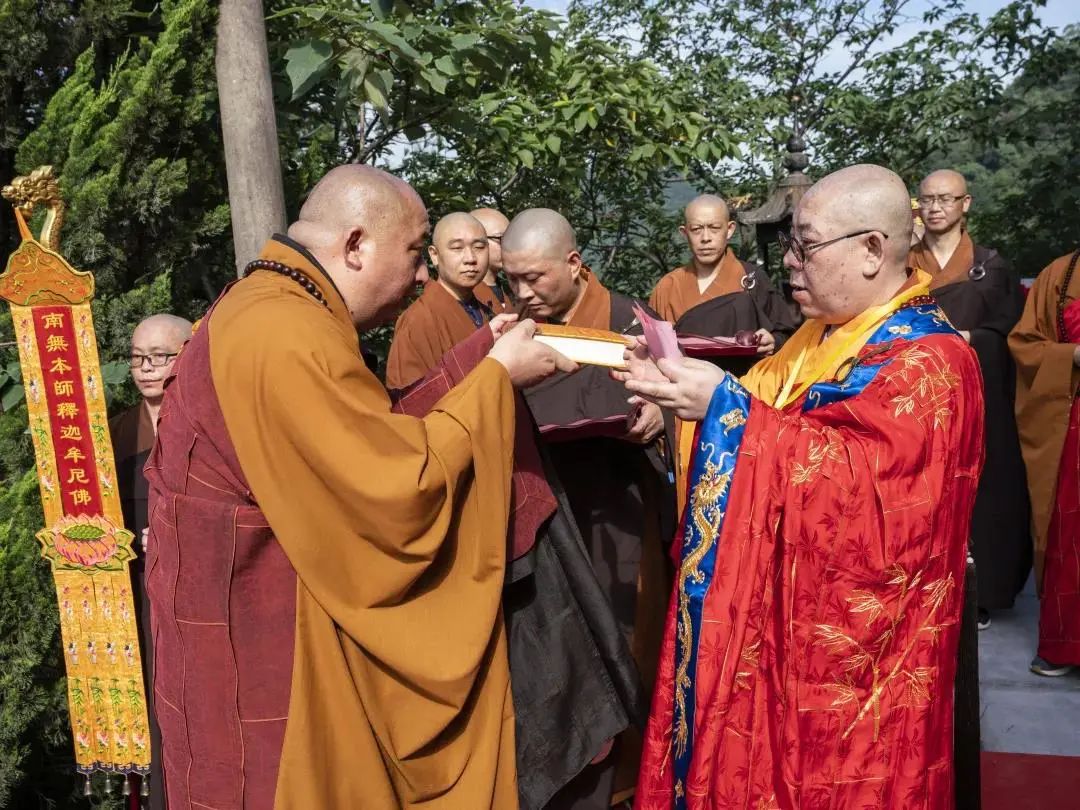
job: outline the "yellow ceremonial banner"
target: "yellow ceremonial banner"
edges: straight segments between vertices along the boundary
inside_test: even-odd
[[[150,751],[145,696],[129,569],[133,535],[123,524],[90,301],[94,290],[93,275],[74,270],[57,251],[64,206],[51,167],[42,167],[4,187],[1,194],[13,204],[22,239],[0,278],[0,296],[11,305],[46,525],[36,536],[52,569],[57,593],[76,761],[79,772],[149,773]],[[40,239],[34,239],[27,223],[36,206],[48,209]]]

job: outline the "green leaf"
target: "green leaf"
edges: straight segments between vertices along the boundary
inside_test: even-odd
[[[380,20],[385,19],[393,12],[394,0],[371,0],[371,7],[373,12]]]
[[[589,123],[590,113],[588,110],[583,110],[577,114],[574,124],[574,129],[575,133],[579,133],[583,131]]]
[[[289,48],[286,54],[286,72],[292,88],[292,99],[297,99],[304,95],[322,78],[330,64],[333,51],[330,43],[320,40],[306,40],[295,44]]]
[[[429,70],[425,70],[420,74],[429,84],[436,93],[442,95],[446,93],[448,82],[447,78],[437,72]]]
[[[552,134],[547,137],[545,144],[550,151],[554,154],[559,154],[561,147],[561,139],[558,135]]]
[[[4,387],[1,395],[0,393],[0,407],[5,413],[17,407],[24,399],[25,395],[24,389],[21,384],[12,383]]]
[[[396,27],[391,24],[383,22],[370,22],[365,27],[378,38],[410,60],[419,61],[421,56],[401,35]]]
[[[454,76],[459,75],[460,69],[453,59],[448,56],[443,56],[436,59],[434,64],[437,69],[447,76]]]
[[[369,74],[364,80],[363,85],[365,96],[375,107],[384,112],[388,110],[388,104],[387,95],[389,91],[389,86],[386,77],[390,71],[380,70]]]
[[[526,149],[521,149],[516,152],[517,157],[526,168],[532,169],[534,165],[534,156],[532,152]]]

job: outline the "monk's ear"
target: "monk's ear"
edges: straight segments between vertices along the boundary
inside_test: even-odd
[[[967,214],[970,208],[972,201],[971,195],[965,195],[963,198],[962,209],[963,214]]]
[[[344,253],[344,257],[346,265],[354,269],[362,268],[364,255],[369,239],[369,235],[365,232],[363,228],[358,226],[348,231],[345,238]]]
[[[439,266],[438,257],[438,251],[435,245],[430,245],[428,248],[428,254],[432,265],[437,268]]]
[[[567,265],[570,271],[571,279],[576,283],[580,275],[583,264],[580,254],[576,251],[572,251],[567,257]]]
[[[864,274],[867,278],[872,278],[876,276],[884,264],[886,247],[885,242],[885,236],[881,233],[876,231],[866,235],[865,240],[865,245],[867,252],[867,262]]]
[[[685,225],[679,225],[678,230],[683,237],[688,238],[688,231]]]
[[[735,233],[737,225],[736,221],[733,220],[728,223],[726,234],[726,240],[730,240]]]

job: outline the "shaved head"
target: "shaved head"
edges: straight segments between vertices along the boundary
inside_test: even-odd
[[[435,225],[432,236],[432,242],[437,246],[446,242],[451,234],[463,232],[468,233],[470,237],[477,234],[482,238],[486,238],[486,233],[482,224],[470,214],[463,212],[453,212],[440,219]]]
[[[497,210],[490,208],[479,208],[470,212],[484,227],[489,243],[489,270],[484,280],[489,286],[495,286],[498,282],[497,273],[503,270],[502,248],[501,244],[504,233],[509,225],[509,221],[506,216]]]
[[[546,257],[563,257],[578,250],[575,232],[569,222],[560,214],[554,210],[543,208],[526,209],[513,218],[504,233],[502,243],[504,253],[519,253],[527,251]]]
[[[684,213],[684,223],[678,230],[686,238],[693,257],[693,267],[699,278],[705,279],[714,276],[727,251],[729,241],[735,230],[735,225],[731,220],[728,206],[723,198],[712,194],[705,194],[697,197],[688,204]]]
[[[843,169],[827,176],[810,188],[799,202],[793,218],[793,237],[799,242],[785,253],[784,264],[791,272],[793,295],[806,317],[820,319],[831,325],[843,324],[870,308],[887,302],[907,280],[906,264],[912,229],[910,201],[906,187],[899,176],[886,168],[870,164],[860,164]]]
[[[176,355],[191,336],[193,326],[190,321],[174,315],[162,313],[150,316],[139,323],[132,334],[131,347],[131,360],[138,363],[131,368],[132,377],[143,398],[156,405],[162,399],[164,382],[172,368]],[[153,365],[164,359],[163,365]]]
[[[950,169],[939,169],[927,175],[920,184],[918,197],[920,213],[928,238],[933,239],[952,232],[955,239],[959,239],[971,203],[966,180],[962,174]]]
[[[347,164],[331,169],[313,188],[302,207],[297,221],[290,226],[288,235],[311,251],[324,247],[342,233],[361,222],[372,232],[378,232],[397,223],[408,207],[423,204],[420,198],[408,183],[382,170],[364,164]]]
[[[348,164],[331,169],[309,193],[298,218],[289,228],[288,236],[308,250],[323,268],[344,300],[354,324],[362,330],[395,319],[411,289],[428,279],[423,255],[428,229],[427,211],[418,194],[404,181],[382,170],[362,164]]]
[[[530,318],[567,320],[584,293],[586,278],[574,231],[569,222],[559,213],[550,209],[537,208],[524,211],[514,217],[504,234],[502,241],[502,254],[504,269],[514,295]]]
[[[731,218],[727,203],[722,197],[712,194],[703,194],[692,200],[686,207],[684,214],[687,224],[696,218],[706,217],[727,222]]]

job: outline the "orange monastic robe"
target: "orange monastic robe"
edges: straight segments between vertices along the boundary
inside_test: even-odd
[[[392,413],[387,392],[365,365],[347,307],[329,277],[280,236],[269,242],[261,257],[297,268],[316,284],[328,303],[325,307],[289,278],[261,270],[236,283],[220,298],[179,358],[160,413],[158,441],[145,470],[152,489],[147,585],[152,604],[156,661],[154,677],[170,807],[245,810],[370,809],[498,810],[517,808],[514,723],[502,609],[514,426],[514,393],[503,366],[486,358],[421,419]]]
[[[450,349],[471,335],[478,327],[459,300],[437,280],[426,285],[421,296],[407,308],[397,320],[387,363],[386,384],[389,389],[401,389],[424,377]],[[483,325],[488,322],[490,312],[475,299],[471,303],[476,307]]]
[[[649,304],[664,320],[674,323],[693,307],[712,299],[743,291],[742,280],[746,272],[742,263],[729,247],[722,260],[716,275],[703,292],[699,288],[697,276],[692,266],[682,266],[668,273],[659,280],[650,297]]]

